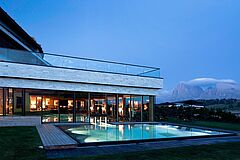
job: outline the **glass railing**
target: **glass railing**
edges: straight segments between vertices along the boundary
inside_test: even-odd
[[[84,70],[96,72],[100,72],[120,74],[139,76],[146,77],[160,78],[160,70],[159,68],[136,65],[109,61],[99,60],[87,58],[81,58],[77,57],[60,55],[47,53],[39,53],[17,50],[2,48],[0,48],[0,61],[10,62],[15,63],[19,63],[35,65],[42,65],[44,66],[55,67],[71,69]]]

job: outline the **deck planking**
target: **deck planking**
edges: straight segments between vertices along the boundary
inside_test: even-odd
[[[37,128],[39,134],[42,141],[43,145],[45,149],[62,149],[73,148],[77,147],[78,143],[70,137],[65,133],[55,126],[51,124],[41,124],[43,125],[38,125]]]

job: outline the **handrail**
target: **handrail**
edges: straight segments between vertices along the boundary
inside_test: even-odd
[[[33,52],[18,50],[2,48],[0,48],[0,60],[7,62],[27,64],[44,66],[61,68],[70,69],[75,69],[79,70],[92,71],[110,73],[114,73],[128,75],[132,75],[144,77],[160,78],[160,68],[132,64],[117,62],[87,58],[78,57],[65,55],[62,55],[50,53],[41,53]]]
[[[123,65],[138,67],[148,68],[155,69],[159,69],[161,68],[147,66],[135,64],[126,63],[111,61],[97,59],[89,58],[81,57],[71,56],[58,54],[52,53],[45,53],[47,52],[41,54],[46,55],[50,55],[54,56],[63,57],[77,59],[85,60],[90,61],[94,61],[98,62],[109,63]]]

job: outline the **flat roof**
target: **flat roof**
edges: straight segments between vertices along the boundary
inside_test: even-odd
[[[13,35],[19,40],[31,49],[33,50],[31,51],[37,51],[41,53],[43,52],[41,45],[36,42],[21,26],[17,24],[15,20],[13,19],[0,7],[0,25],[10,32]]]

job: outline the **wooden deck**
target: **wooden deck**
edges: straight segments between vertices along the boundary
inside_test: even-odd
[[[41,117],[39,116],[0,116],[0,127],[13,126],[33,126],[40,125],[41,123]]]
[[[41,124],[43,125],[38,125],[37,128],[39,134],[42,141],[43,145],[45,149],[61,149],[76,148],[78,143],[70,137],[65,133],[55,126],[51,124]]]

